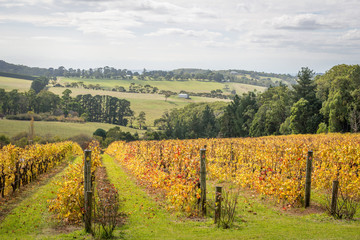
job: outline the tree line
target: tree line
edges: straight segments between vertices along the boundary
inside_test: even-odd
[[[51,92],[44,90],[42,90],[38,93],[33,89],[26,92],[19,92],[14,90],[7,92],[3,89],[0,89],[0,114],[5,115],[14,115],[25,114],[32,111],[35,114],[48,113],[55,116],[59,116],[63,115],[67,118],[69,115],[82,117],[85,121],[110,123],[113,124],[126,126],[128,121],[127,118],[133,115],[133,111],[131,110],[129,101],[106,95],[104,96],[97,95],[93,96],[89,94],[83,95],[79,95],[75,97],[71,97],[71,90],[67,89],[63,92],[62,96],[59,96]]]
[[[270,135],[318,133],[331,132],[360,132],[360,65],[337,65],[322,75],[315,76],[315,72],[305,67],[300,70],[297,77],[297,84],[289,86],[281,84],[275,87],[270,87],[264,93],[249,92],[241,96],[236,95],[232,102],[220,111],[211,104],[205,106],[197,105],[188,106],[182,109],[175,109],[166,113],[159,119],[155,120],[155,124],[160,131],[156,133],[152,132],[148,133],[150,139],[165,138],[183,139],[187,138],[234,137],[254,137]]]
[[[47,68],[27,67],[27,66],[11,64],[4,61],[0,60],[0,71],[5,72],[4,74],[15,74],[15,76],[23,75],[24,79],[29,78],[33,79],[39,76],[55,79],[58,77],[72,77],[90,79],[132,79],[135,77],[142,80],[186,81],[193,79],[201,81],[206,81],[225,82],[227,81],[243,83],[269,87],[271,85],[279,85],[281,81],[288,84],[293,83],[294,77],[288,74],[279,74],[239,70],[220,70],[220,71],[196,69],[178,69],[170,71],[155,70],[147,71],[145,68],[141,71],[133,71],[125,69],[119,69],[107,66],[102,67],[85,69],[75,68],[66,68],[63,66],[56,68]],[[277,78],[282,79],[278,82],[273,82],[270,78]]]

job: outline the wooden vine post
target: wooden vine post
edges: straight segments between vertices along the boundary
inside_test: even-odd
[[[338,190],[339,185],[339,181],[335,180],[336,181],[333,181],[332,191],[331,208],[331,215],[335,216],[337,207]]]
[[[306,208],[310,206],[310,202],[311,186],[311,177],[312,167],[313,151],[308,151],[307,162],[306,167],[306,171],[305,188],[305,208]]]
[[[91,232],[91,223],[92,193],[91,172],[91,150],[85,150],[84,169],[84,188],[85,208],[85,213],[84,217],[85,227],[86,232]]]
[[[216,186],[215,205],[215,211],[214,222],[215,224],[219,222],[221,215],[221,208],[222,192],[222,187],[220,186]]]
[[[200,180],[201,196],[200,200],[201,211],[204,217],[206,214],[206,156],[205,158],[206,149],[200,149]]]

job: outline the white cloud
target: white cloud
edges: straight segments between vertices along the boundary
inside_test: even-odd
[[[49,5],[53,4],[54,1],[52,0],[16,0],[10,1],[4,0],[0,0],[0,6],[3,6],[7,8],[18,7],[32,6],[41,5]]]
[[[336,56],[333,61],[340,59],[355,59],[360,53],[360,22],[358,17],[359,1],[355,0],[274,0],[270,1],[256,0],[197,0],[191,1],[183,0],[60,0],[0,0],[0,30],[4,36],[18,37],[17,44],[21,44],[22,39],[32,39],[31,48],[42,51],[42,46],[35,48],[36,44],[47,41],[49,45],[48,49],[52,47],[51,43],[58,43],[62,47],[72,49],[79,48],[79,43],[86,45],[83,52],[93,48],[91,57],[101,52],[103,59],[113,59],[120,62],[147,62],[156,57],[159,68],[168,64],[167,58],[179,59],[183,62],[195,63],[202,62],[221,64],[217,59],[229,59],[228,62],[221,62],[222,66],[228,64],[233,66],[233,61],[246,63],[251,62],[257,63],[259,58],[269,60],[268,65],[276,64],[271,59],[276,55],[279,62],[282,56],[288,67],[290,63],[289,56],[297,63],[311,59],[321,60],[322,56]],[[15,48],[7,54],[24,55],[24,51],[18,53]],[[196,62],[189,52],[198,54]],[[7,44],[2,44],[0,52],[4,52]],[[68,51],[70,59],[72,53]],[[86,61],[79,58],[79,62]],[[28,43],[24,40],[23,46]],[[323,61],[329,62],[328,58]]]
[[[86,12],[80,13],[76,12],[66,14],[69,20],[71,25],[75,27],[79,30],[85,33],[90,33],[101,34],[108,37],[112,38],[116,37],[121,38],[131,38],[136,37],[131,29],[139,27],[143,24],[135,19],[131,14],[123,13],[118,10],[107,10],[100,12]]]
[[[147,36],[158,36],[175,35],[179,35],[188,37],[203,38],[213,38],[221,36],[223,34],[216,32],[211,32],[207,30],[202,30],[198,31],[192,30],[188,30],[177,28],[163,28],[165,29],[160,29],[157,31],[152,33],[144,34]]]
[[[360,40],[360,30],[358,29],[354,29],[347,31],[342,37],[342,39],[349,40]],[[360,43],[359,44],[360,46]]]
[[[30,38],[33,40],[40,41],[44,41],[48,42],[49,41],[53,42],[66,43],[79,43],[81,42],[77,39],[69,38],[70,37],[54,36],[35,36]]]

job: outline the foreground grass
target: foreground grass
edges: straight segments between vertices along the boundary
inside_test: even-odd
[[[78,238],[85,239],[89,236],[82,230],[77,230],[73,232],[61,234],[55,230],[58,226],[57,222],[48,211],[48,199],[52,199],[56,197],[57,186],[53,183],[60,179],[66,169],[65,169],[44,185],[35,190],[31,195],[27,197],[15,208],[11,212],[0,224],[0,239],[4,240],[11,239],[71,239]],[[81,161],[81,158],[78,158],[74,161]]]
[[[105,130],[105,131],[119,125],[115,125],[104,123],[95,123],[91,122],[83,123],[75,123],[57,122],[53,122],[37,121],[34,122],[35,134],[42,136],[57,136],[61,138],[68,138],[76,135],[83,134],[90,136],[92,136],[96,129],[101,128]],[[30,121],[25,121],[0,119],[0,135],[4,134],[7,136],[12,137],[22,132],[29,132]],[[121,126],[119,126],[121,130],[126,132],[128,131],[133,134],[137,131],[140,135],[145,131]]]
[[[344,221],[334,220],[324,214],[310,214],[302,216],[293,215],[273,209],[258,201],[257,197],[250,197],[240,196],[238,209],[239,213],[235,220],[234,227],[230,229],[224,229],[218,228],[213,224],[213,220],[210,217],[200,221],[194,221],[186,219],[181,220],[171,215],[162,207],[143,191],[143,189],[133,183],[129,177],[118,164],[113,161],[109,156],[105,155],[103,162],[107,169],[110,181],[115,185],[119,192],[120,197],[124,197],[123,210],[129,214],[128,222],[115,233],[119,236],[123,236],[126,239],[360,239],[360,221]],[[214,186],[208,186],[210,190]]]

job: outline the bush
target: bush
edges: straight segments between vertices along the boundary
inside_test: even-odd
[[[326,207],[327,212],[331,215],[336,219],[353,219],[356,213],[360,206],[360,199],[357,199],[345,193],[344,192],[341,187],[339,187],[339,191],[336,208],[334,212],[332,212],[331,205],[331,192],[329,189],[327,196],[327,203],[325,207]]]
[[[106,137],[106,131],[104,129],[98,128],[93,134],[94,136],[98,136],[102,137],[103,141]]]
[[[15,142],[23,138],[28,138],[28,133],[26,132],[21,132],[11,138],[11,142]]]
[[[68,138],[68,140],[75,142],[79,144],[83,150],[87,149],[87,148],[89,144],[93,139],[87,135],[83,134],[78,134],[80,135],[76,135],[72,137]]]
[[[328,128],[326,124],[327,123],[322,123],[324,122],[320,123],[318,127],[317,134],[326,133],[328,132]]]
[[[36,114],[31,114],[25,113],[25,114],[9,115],[6,116],[6,119],[13,120],[25,120],[29,121],[32,119],[32,115],[34,117],[34,121],[41,121],[42,119],[42,117],[40,115]]]
[[[10,140],[7,136],[3,135],[0,135],[0,148],[1,148],[6,145],[10,144]]]

